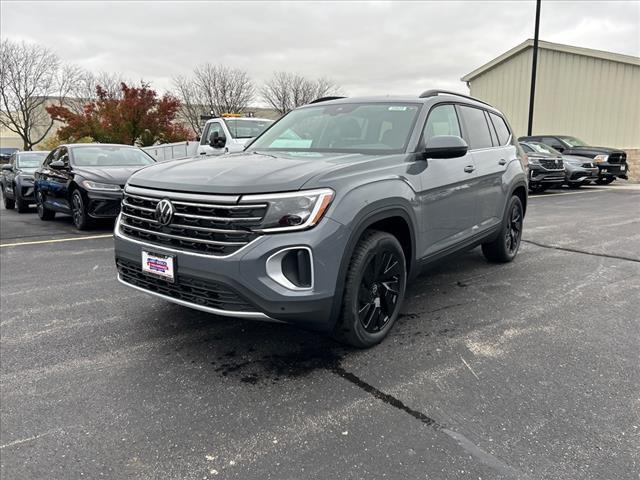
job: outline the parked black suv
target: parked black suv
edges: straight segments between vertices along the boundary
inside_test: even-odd
[[[584,157],[591,159],[596,163],[599,169],[599,176],[595,183],[602,184],[608,184],[612,182],[617,178],[628,179],[628,166],[626,162],[626,154],[623,150],[605,147],[595,147],[589,146],[583,141],[575,137],[563,135],[538,135],[534,136],[519,137],[519,142],[535,141],[543,143],[552,147],[560,152],[564,155],[568,155]]]
[[[133,174],[125,188],[122,211],[115,229],[115,254],[119,280],[125,285],[182,305],[221,315],[294,323],[333,333],[337,339],[358,347],[368,347],[382,341],[398,318],[407,282],[423,266],[449,254],[481,245],[485,257],[492,262],[513,261],[519,248],[527,202],[524,156],[501,112],[471,97],[439,91],[428,91],[417,97],[377,97],[318,101],[288,113],[251,143],[243,153],[221,156],[214,161],[203,157],[157,164]]]

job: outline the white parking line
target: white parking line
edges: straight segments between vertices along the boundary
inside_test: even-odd
[[[612,191],[607,189],[585,189],[585,190],[574,192],[566,192],[546,194],[540,195],[541,196],[536,195],[534,196],[530,195],[529,198],[530,200],[533,199],[547,198],[553,196],[573,195],[578,194],[583,194],[595,192],[599,192]]]
[[[95,235],[91,236],[75,237],[59,239],[53,239],[37,241],[21,242],[2,244],[0,244],[0,248],[30,245],[57,243],[72,241],[87,240],[93,239],[108,238],[112,238],[114,234],[104,234],[102,235]]]

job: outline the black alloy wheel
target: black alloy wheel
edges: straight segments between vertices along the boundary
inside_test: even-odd
[[[29,205],[19,194],[19,190],[14,186],[13,194],[14,196],[15,203],[18,213],[26,213],[29,209]]]
[[[41,191],[37,190],[36,195],[37,213],[39,218],[44,221],[52,220],[55,216],[55,212],[46,208],[44,204],[44,197]]]
[[[512,261],[517,254],[522,238],[524,215],[524,210],[519,196],[513,195],[507,206],[503,220],[501,229],[496,239],[490,242],[482,244],[482,251],[486,259],[491,262],[498,263],[504,263]]]
[[[505,234],[505,241],[507,252],[511,255],[515,255],[519,247],[522,235],[523,219],[522,208],[521,204],[518,202],[512,204],[511,208],[510,217]]]
[[[90,221],[85,208],[84,201],[82,195],[80,191],[76,189],[73,192],[71,198],[71,206],[73,222],[75,226],[78,230],[84,230],[89,227]]]
[[[14,208],[15,204],[15,200],[13,199],[8,198],[6,194],[5,188],[4,186],[0,184],[0,188],[2,192],[3,201],[5,209],[10,210]]]
[[[400,259],[393,251],[380,249],[369,261],[364,271],[358,293],[358,318],[365,331],[375,333],[384,328],[397,309],[400,292],[401,275],[405,275],[402,267],[405,259]]]

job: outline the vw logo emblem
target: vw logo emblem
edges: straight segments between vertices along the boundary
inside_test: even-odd
[[[157,205],[155,211],[155,217],[158,222],[162,225],[166,226],[170,224],[172,220],[175,211],[172,203],[167,199],[162,199]]]

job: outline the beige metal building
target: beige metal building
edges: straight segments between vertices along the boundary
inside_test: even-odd
[[[615,147],[628,149],[640,149],[640,58],[626,55],[540,41],[539,45],[533,129],[533,134],[550,133],[572,135],[582,139],[592,145]],[[467,82],[472,96],[487,101],[505,113],[517,135],[526,135],[527,129],[533,47],[533,40],[526,41],[466,75],[460,80]]]

